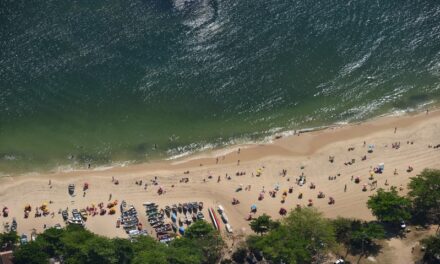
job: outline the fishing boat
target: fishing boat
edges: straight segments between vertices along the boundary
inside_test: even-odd
[[[66,221],[68,220],[68,211],[67,210],[63,210],[62,213],[63,220]]]
[[[208,211],[211,219],[214,225],[215,229],[220,230],[220,222],[219,222],[215,212],[212,208],[209,208]]]
[[[225,227],[228,233],[233,233],[233,229],[232,228],[230,225],[231,224],[226,224]]]
[[[204,220],[205,218],[202,212],[200,210],[197,214],[197,219],[200,220]]]
[[[15,218],[13,218],[11,226],[11,231],[16,232],[17,230],[17,222]]]

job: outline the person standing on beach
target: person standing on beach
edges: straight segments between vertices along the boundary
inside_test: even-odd
[[[344,191],[345,193],[347,189],[347,184],[345,184]]]
[[[394,135],[395,133],[396,135],[397,127],[395,127],[394,131]]]

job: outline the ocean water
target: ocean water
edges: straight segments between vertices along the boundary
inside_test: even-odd
[[[95,166],[127,161],[138,162],[166,158],[188,152],[240,142],[259,140],[274,132],[332,124],[336,122],[353,122],[390,112],[421,108],[437,103],[440,96],[440,2],[435,0],[392,1],[376,0],[331,1],[327,0],[274,0],[270,1],[240,0],[150,0],[117,1],[1,0],[0,5],[0,173],[49,170],[59,166],[78,168],[91,164]]]

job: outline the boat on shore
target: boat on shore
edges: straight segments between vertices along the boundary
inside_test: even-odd
[[[209,208],[208,211],[211,219],[214,225],[215,229],[218,229],[216,230],[220,231],[220,223],[218,219],[214,209],[213,208]]]

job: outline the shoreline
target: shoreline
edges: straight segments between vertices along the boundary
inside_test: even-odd
[[[102,202],[107,203],[110,193],[113,199],[133,204],[140,213],[140,221],[146,223],[142,204],[147,201],[153,201],[161,206],[184,202],[201,201],[208,207],[214,207],[221,204],[225,209],[233,229],[242,234],[250,234],[248,223],[244,218],[249,214],[249,209],[252,204],[258,204],[257,216],[263,213],[267,213],[276,219],[280,218],[278,211],[281,206],[291,210],[298,205],[307,207],[307,200],[312,199],[316,207],[327,217],[343,216],[369,220],[374,219],[365,203],[374,190],[361,191],[362,185],[371,183],[367,176],[373,167],[384,161],[386,168],[384,174],[377,175],[378,187],[388,188],[392,185],[405,187],[410,177],[414,176],[426,167],[440,169],[440,150],[426,147],[430,144],[440,144],[440,109],[427,114],[421,113],[411,115],[382,117],[364,122],[339,126],[277,139],[271,143],[239,145],[230,148],[210,151],[176,161],[158,161],[99,170],[95,169],[41,174],[32,174],[4,177],[0,178],[0,198],[5,206],[9,206],[11,213],[7,218],[1,217],[3,223],[11,221],[14,216],[17,220],[19,233],[30,233],[32,229],[43,230],[43,225],[52,226],[58,223],[63,224],[59,209],[81,208]],[[123,230],[114,228],[118,215],[89,217],[85,227],[98,234],[113,237],[127,237]],[[50,201],[49,207],[54,216],[34,218],[32,213],[29,219],[22,218],[24,205],[30,203],[33,208]],[[68,196],[67,185],[73,183],[80,189],[84,182],[89,182],[90,188],[84,195]],[[335,205],[327,205],[327,199],[317,199],[316,195],[319,190],[336,199]],[[307,177],[307,183],[303,186],[296,185],[295,181],[303,172]],[[285,204],[280,202],[282,192],[290,187],[294,190],[287,197]],[[375,145],[374,153],[368,154],[364,142]],[[274,190],[275,186],[279,186],[279,195],[271,198],[268,193]],[[390,147],[391,142],[402,142],[402,147],[398,150]],[[354,175],[362,178],[361,184],[354,184],[350,178]],[[238,186],[252,186],[252,189],[236,192]],[[414,171],[410,173],[404,172],[409,164],[415,167]],[[148,184],[148,188],[134,184],[140,180]],[[232,197],[240,200],[240,205],[231,205]],[[358,160],[354,165],[343,165],[347,161],[354,159]],[[308,188],[310,181],[317,185],[316,191]],[[265,199],[258,201],[258,194],[265,191]],[[159,187],[165,188],[166,193],[161,195],[157,193]],[[328,156],[336,156],[334,164],[328,161]],[[113,184],[112,177],[120,181],[119,185]],[[366,161],[359,160],[365,153],[368,157]],[[303,199],[296,198],[299,193],[305,194]],[[398,169],[399,175],[393,175],[394,168]],[[189,183],[182,183],[182,178],[188,178]],[[285,176],[280,175],[284,168],[287,172]],[[153,184],[153,179],[157,179],[158,186]],[[355,151],[346,151],[351,146]],[[348,191],[344,192],[344,185],[348,187]],[[398,133],[393,133],[395,126]],[[331,181],[329,176],[336,178]]]
[[[270,145],[278,140],[296,136],[299,134],[306,134],[360,125],[367,123],[373,123],[382,119],[417,116],[425,113],[425,110],[411,108],[406,110],[389,112],[363,120],[354,122],[337,122],[332,124],[295,130],[289,130],[273,133],[272,135],[266,136],[260,140],[252,142],[240,143],[235,143],[219,147],[209,148],[202,147],[200,150],[191,151],[189,154],[181,153],[170,157],[143,161],[123,160],[108,164],[99,165],[90,169],[83,167],[79,167],[75,168],[70,165],[61,165],[51,169],[40,171],[30,171],[18,173],[5,173],[0,171],[0,179],[4,177],[18,177],[34,175],[43,175],[81,172],[100,171],[104,171],[131,166],[136,166],[148,164],[161,164],[165,163],[176,164],[184,164],[195,160],[211,158],[217,156],[227,155],[235,151],[239,148],[243,149],[247,148],[251,148],[262,145]],[[433,114],[440,111],[440,106],[437,105],[428,111]]]

